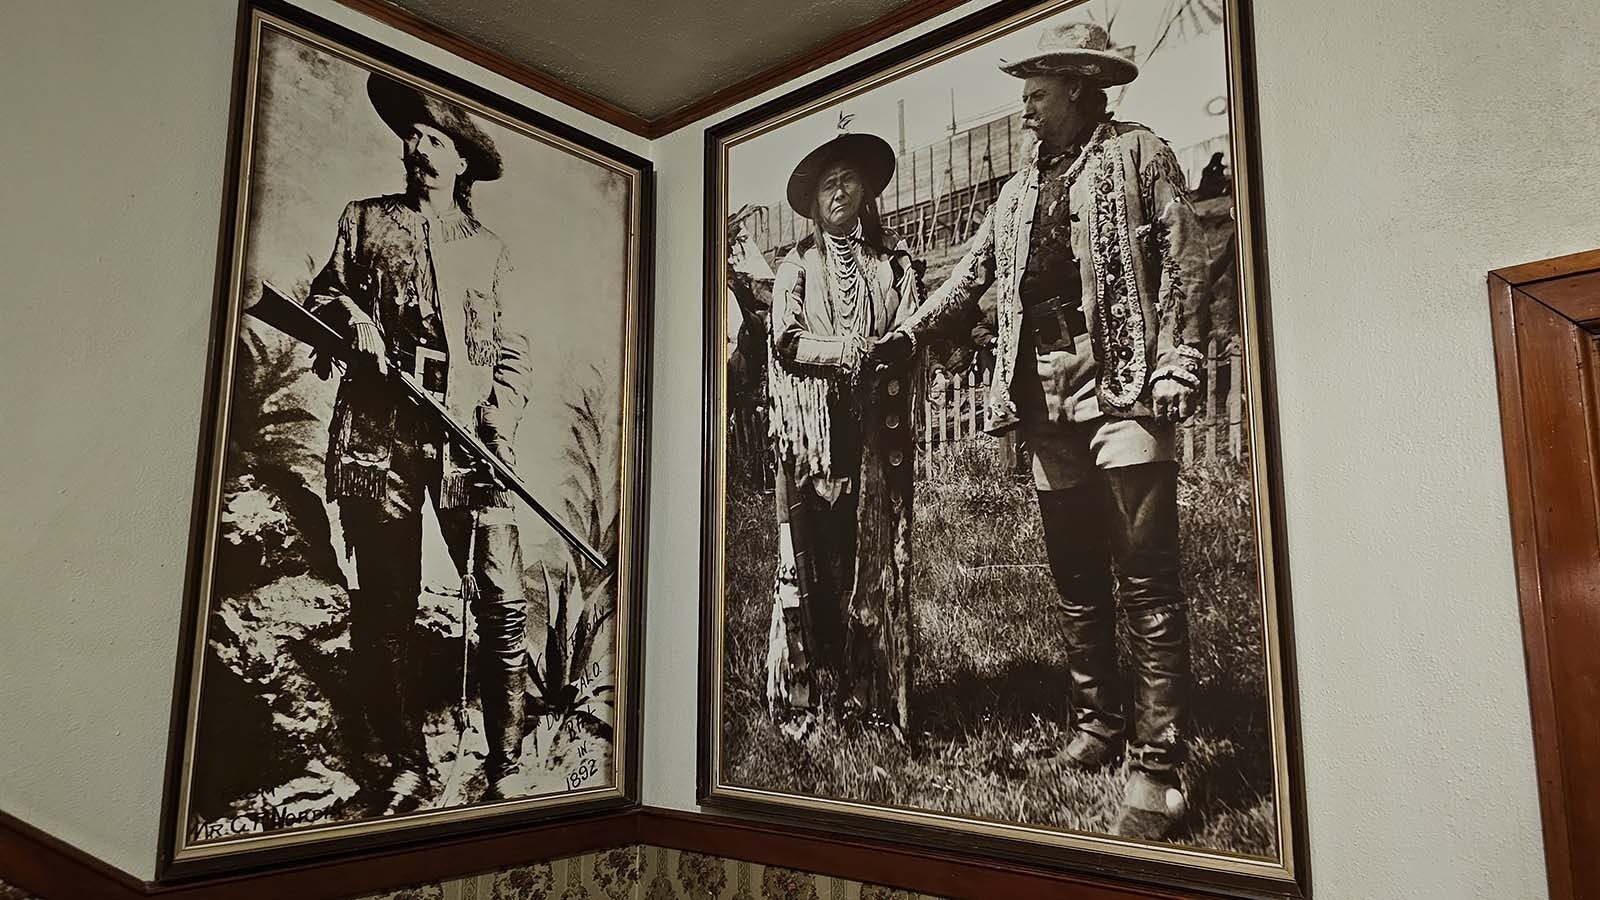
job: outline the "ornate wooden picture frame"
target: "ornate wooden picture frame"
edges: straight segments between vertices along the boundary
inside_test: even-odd
[[[1000,2],[716,125],[706,132],[704,434],[699,796],[701,804],[872,837],[1233,896],[1308,897],[1309,882],[1275,417],[1248,0],[1100,2]]]
[[[240,7],[239,53],[206,410],[200,444],[190,581],[177,680],[160,876],[174,878],[634,806],[638,796],[648,392],[653,236],[653,171],[649,161],[366,37],[275,0],[247,0]]]

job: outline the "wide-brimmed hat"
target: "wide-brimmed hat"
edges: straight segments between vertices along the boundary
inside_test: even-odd
[[[1109,37],[1104,27],[1088,22],[1075,22],[1046,27],[1040,37],[1037,52],[1015,61],[1000,60],[1000,69],[1010,75],[1021,78],[1054,74],[1076,75],[1083,78],[1094,86],[1103,88],[1129,83],[1138,76],[1138,67],[1130,58],[1131,52],[1111,47]]]
[[[429,125],[449,135],[467,164],[462,177],[472,181],[489,181],[499,178],[503,171],[502,160],[491,138],[482,130],[465,109],[379,73],[373,73],[367,81],[367,91],[374,108],[390,129],[403,139],[408,136],[413,125],[420,123]]]
[[[863,133],[844,133],[810,151],[797,165],[789,178],[786,194],[791,207],[802,217],[810,218],[819,179],[831,165],[843,161],[853,164],[865,184],[867,201],[876,198],[885,188],[893,176],[896,160],[894,150],[884,139]]]

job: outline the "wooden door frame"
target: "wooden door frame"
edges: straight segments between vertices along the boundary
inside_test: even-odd
[[[1574,672],[1576,661],[1594,657],[1594,628],[1573,627],[1574,612],[1595,609],[1595,587],[1574,579],[1578,562],[1593,558],[1596,535],[1589,529],[1555,527],[1555,523],[1595,520],[1597,489],[1593,477],[1552,481],[1555,473],[1574,474],[1578,465],[1592,473],[1596,462],[1593,330],[1600,324],[1600,249],[1491,271],[1488,280],[1512,536],[1526,660],[1549,889],[1552,900],[1589,900],[1600,897],[1591,850],[1600,844],[1600,821],[1594,813],[1600,798],[1600,760],[1576,744],[1569,724],[1597,714],[1595,708],[1575,701],[1588,690]],[[1565,623],[1561,629],[1551,628],[1558,617]],[[1582,663],[1600,672],[1600,663]]]

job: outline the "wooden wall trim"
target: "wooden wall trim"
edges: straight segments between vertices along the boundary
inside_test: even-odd
[[[648,119],[444,29],[386,0],[338,0],[341,4],[452,53],[544,95],[642,137],[654,139],[716,113],[962,5],[965,0],[914,0],[872,21],[838,35],[798,57],[769,68],[654,119]]]
[[[95,857],[4,812],[0,812],[0,878],[9,884],[50,900],[60,897],[112,900],[143,897],[145,886],[139,879]]]
[[[466,60],[567,105],[640,136],[651,137],[651,123],[645,118],[533,68],[457,35],[386,0],[337,0],[343,5],[443,49]]]
[[[966,855],[751,820],[645,807],[564,823],[547,824],[240,873],[169,883],[145,882],[0,811],[0,878],[47,900],[131,900],[151,897],[185,900],[334,900],[421,883],[437,882],[529,863],[635,844],[657,846],[901,888],[961,900],[1200,900],[1206,895],[1122,884],[1106,878],[1034,868],[976,855]]]
[[[146,882],[0,811],[0,878],[47,900],[127,900],[150,897],[188,900],[336,900],[414,884],[436,882],[542,860],[576,855],[637,843],[637,810],[631,809],[569,822],[556,822],[338,857],[248,872],[165,883]]]
[[[1496,279],[1513,287],[1522,287],[1534,282],[1582,274],[1600,269],[1600,248],[1492,270],[1489,274],[1491,279]]]
[[[915,0],[875,20],[841,34],[795,59],[774,66],[651,121],[649,138],[659,137],[719,112],[917,25],[961,5],[966,0]]]
[[[1590,251],[1499,269],[1488,274],[1488,294],[1499,397],[1510,526],[1524,645],[1549,894],[1552,900],[1600,899],[1600,868],[1591,851],[1600,834],[1600,769],[1595,762],[1592,726],[1595,667],[1592,644],[1597,627],[1592,611],[1597,594],[1592,583],[1596,550],[1595,504],[1600,495],[1592,481],[1600,450],[1595,441],[1593,336],[1584,327],[1600,319],[1600,251]]]
[[[1519,295],[1512,282],[1493,272],[1489,277],[1489,295],[1507,485],[1508,504],[1528,686],[1543,829],[1546,868],[1551,897],[1560,900],[1572,897],[1570,850],[1565,807],[1560,749],[1557,737],[1556,706],[1542,602],[1541,570],[1532,473],[1533,446],[1529,439],[1523,394],[1517,306],[1533,302]]]
[[[872,839],[749,820],[647,807],[638,812],[638,839],[641,844],[777,866],[868,883],[879,884],[960,900],[1194,900],[1205,895],[1132,886],[1090,876],[1034,868],[987,858],[888,843]]]

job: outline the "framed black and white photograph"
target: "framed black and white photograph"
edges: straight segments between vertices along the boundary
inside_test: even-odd
[[[637,799],[652,183],[649,161],[336,25],[275,1],[242,5],[233,146],[198,483],[189,599],[173,739],[162,877],[178,876],[630,805]]]
[[[1053,0],[998,3],[715,126],[707,132],[705,467],[699,801],[872,836],[1240,896],[1306,896],[1309,889],[1276,451],[1246,0]]]

